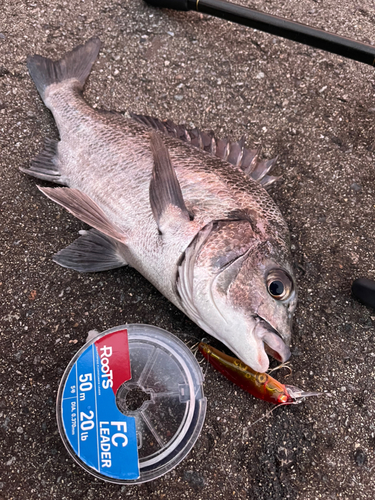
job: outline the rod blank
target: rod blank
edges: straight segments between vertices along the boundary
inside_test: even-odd
[[[323,50],[360,62],[373,66],[375,66],[375,47],[367,44],[361,43],[349,38],[343,37],[299,23],[290,21],[277,16],[263,13],[222,0],[146,0],[146,2],[156,7],[166,8],[185,11],[194,10],[227,20],[272,34]]]

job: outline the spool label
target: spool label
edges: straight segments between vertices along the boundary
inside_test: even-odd
[[[131,378],[131,373],[127,330],[123,329],[104,336],[88,346],[73,365],[65,384],[61,404],[62,418],[65,434],[76,455],[87,465],[101,474],[115,479],[132,480],[139,478],[139,467],[135,418],[127,416],[120,412],[116,405],[116,392],[121,385]]]

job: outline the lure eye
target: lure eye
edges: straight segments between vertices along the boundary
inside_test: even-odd
[[[267,379],[267,375],[264,373],[258,373],[256,377],[257,380],[259,384],[263,384],[265,383]]]
[[[286,395],[282,394],[283,395],[279,395],[278,400],[279,403],[286,403],[288,401],[288,397]]]
[[[291,278],[285,271],[280,269],[270,271],[267,277],[267,286],[268,292],[274,299],[279,300],[286,300],[291,295],[293,288],[293,283]]]

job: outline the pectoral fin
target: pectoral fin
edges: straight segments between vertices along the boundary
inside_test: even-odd
[[[177,222],[190,222],[190,216],[185,204],[179,182],[175,171],[172,165],[168,151],[161,138],[156,132],[151,134],[151,149],[153,156],[154,164],[149,192],[151,208],[156,222],[161,233],[167,232],[169,226],[173,226]]]
[[[53,260],[61,266],[81,272],[98,272],[113,269],[127,265],[125,258],[126,248],[122,243],[107,236],[94,229],[87,231],[80,231],[81,236],[66,248],[54,255]]]
[[[52,200],[61,205],[76,217],[86,223],[93,227],[102,233],[123,243],[126,244],[126,239],[124,233],[112,223],[110,221],[99,206],[87,195],[77,189],[65,188],[43,188],[39,186],[37,187],[48,197]]]

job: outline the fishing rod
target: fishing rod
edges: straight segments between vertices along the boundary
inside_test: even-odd
[[[361,43],[349,38],[343,37],[315,28],[299,23],[287,20],[283,18],[257,11],[222,0],[144,0],[149,4],[155,7],[165,8],[184,11],[193,10],[234,22],[262,31],[301,43],[339,55],[368,65],[375,66],[375,47],[367,44]]]

